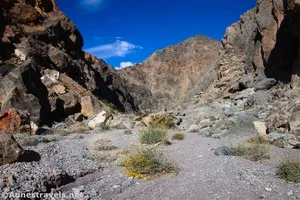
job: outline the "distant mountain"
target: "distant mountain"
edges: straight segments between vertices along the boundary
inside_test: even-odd
[[[138,91],[129,91],[135,100],[140,109],[167,109],[180,106],[185,98],[190,95],[190,91],[200,79],[202,75],[210,69],[215,67],[219,56],[219,51],[222,45],[217,41],[201,35],[187,39],[177,45],[169,46],[162,50],[157,51],[144,62],[135,66],[126,68],[122,70],[118,71],[119,75],[126,80],[128,85],[137,85],[151,92],[143,94]]]

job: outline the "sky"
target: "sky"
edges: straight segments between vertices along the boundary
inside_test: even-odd
[[[227,27],[240,19],[240,15],[255,6],[257,0],[156,0],[75,0],[71,1],[67,0],[57,0],[59,8],[72,20],[83,36],[84,40],[84,50],[98,57],[103,59],[109,64],[118,69],[142,62],[156,51],[164,48],[170,45],[176,44],[190,37],[200,34],[207,36],[220,41],[224,35]]]

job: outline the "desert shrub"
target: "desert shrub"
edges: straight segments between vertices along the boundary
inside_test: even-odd
[[[133,134],[132,130],[128,129],[124,131],[125,136],[126,135],[130,135]]]
[[[101,129],[105,131],[110,130],[110,126],[104,123],[101,124]]]
[[[106,138],[98,137],[94,138],[93,138],[90,143],[92,151],[92,153],[96,161],[101,162],[110,162],[114,161],[118,158],[121,151],[118,150],[118,147],[114,146],[112,143],[112,141]]]
[[[258,135],[256,136],[255,136],[251,138],[250,138],[246,141],[251,144],[270,144],[270,142],[268,138],[264,136]]]
[[[232,148],[233,152],[233,155],[238,156],[242,156],[252,161],[258,161],[266,159],[270,159],[269,151],[269,147],[268,145],[256,144],[240,144],[235,147]]]
[[[290,160],[287,159],[287,160],[282,161],[278,167],[277,168],[277,174],[280,178],[285,180],[288,181],[296,183],[300,183],[300,161],[296,161]]]
[[[179,140],[184,140],[185,136],[185,135],[181,133],[177,133],[172,136],[172,140],[176,140],[181,141]]]
[[[155,129],[150,128],[142,130],[139,136],[139,139],[142,144],[152,144],[161,143],[165,143],[167,142],[167,138],[168,132],[166,130],[160,129]]]
[[[96,151],[107,151],[117,149],[117,147],[112,144],[111,140],[103,138],[99,138],[92,141],[92,149]]]
[[[131,152],[127,154],[126,158],[121,162],[121,165],[125,167],[126,171],[126,176],[130,177],[134,177],[138,179],[151,179],[156,175],[170,173],[176,173],[177,169],[176,165],[168,160],[161,151],[153,149],[135,149],[137,150]]]
[[[75,124],[71,124],[69,127],[69,131],[72,133],[83,133],[89,131],[90,131],[90,129],[86,124],[80,123],[73,123]]]

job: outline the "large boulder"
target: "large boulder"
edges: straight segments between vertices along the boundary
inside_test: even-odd
[[[175,124],[176,119],[172,114],[168,113],[155,113],[147,116],[142,119],[142,123],[148,127],[153,128],[169,128],[173,127],[176,123]]]
[[[87,117],[91,117],[100,112],[100,109],[102,109],[102,105],[101,105],[99,100],[94,97],[96,96],[90,95],[86,95],[88,96],[83,96],[81,99],[81,114],[82,114]]]
[[[13,136],[10,135],[5,133],[1,133],[3,134],[0,134],[0,165],[9,164],[11,164],[15,162],[20,161],[21,158],[24,153],[24,151],[16,141]]]
[[[97,114],[97,115],[93,117],[89,120],[87,125],[92,129],[94,129],[101,126],[108,124],[111,119],[113,118],[111,114],[105,111],[103,111]]]

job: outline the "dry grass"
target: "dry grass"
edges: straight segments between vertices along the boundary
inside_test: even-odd
[[[157,129],[147,128],[149,129],[145,129],[140,132],[139,139],[142,144],[154,144],[161,143],[165,144],[167,142],[167,138],[168,132],[169,131],[161,129]]]
[[[179,141],[184,140],[185,136],[185,135],[181,133],[177,133],[172,136],[172,140],[178,140]]]
[[[80,123],[73,123],[75,124],[71,124],[68,128],[71,133],[83,133],[91,130],[86,124]]]
[[[295,161],[297,160],[284,159],[277,168],[277,174],[280,178],[285,180],[288,181],[296,183],[300,183],[300,162],[299,160]]]
[[[266,159],[270,159],[269,148],[269,146],[268,145],[256,144],[238,144],[237,146],[232,148],[233,152],[233,155],[237,156],[241,156],[252,161],[258,161]]]
[[[112,141],[106,138],[101,137],[97,136],[99,137],[94,138],[90,141],[90,145],[95,159],[96,160],[99,162],[112,162],[116,160],[122,153],[122,151],[118,150],[118,147],[114,145],[113,145]]]
[[[258,135],[256,136],[255,136],[247,140],[248,143],[253,144],[270,144],[270,140],[266,137],[264,136]]]
[[[175,164],[168,160],[162,152],[158,150],[145,148],[138,148],[133,151],[129,151],[129,152],[126,157],[120,164],[126,168],[126,176],[130,177],[134,177],[138,179],[152,179],[154,176],[164,174],[171,173],[175,173],[179,172]]]

